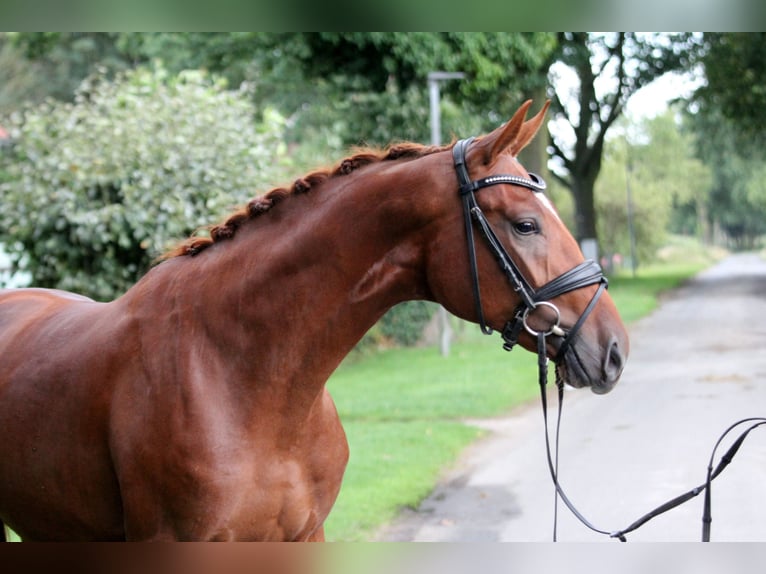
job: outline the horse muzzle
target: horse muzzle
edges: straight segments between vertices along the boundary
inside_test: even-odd
[[[626,345],[622,345],[616,336],[612,336],[605,345],[599,345],[597,349],[591,349],[584,343],[583,339],[579,339],[568,347],[563,356],[559,357],[556,363],[557,376],[570,386],[578,388],[589,387],[594,394],[605,394],[612,390],[620,378],[627,360],[627,350]]]

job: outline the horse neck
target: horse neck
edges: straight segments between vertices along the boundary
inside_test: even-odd
[[[158,276],[167,275],[178,288],[188,291],[185,296],[176,295],[177,304],[186,306],[184,313],[195,313],[214,346],[230,357],[229,365],[238,366],[243,377],[299,379],[304,386],[309,378],[320,386],[370,327],[393,305],[404,300],[430,298],[424,267],[425,230],[440,209],[439,196],[447,196],[434,181],[430,165],[439,166],[438,158],[428,156],[415,160],[372,165],[351,174],[330,179],[318,189],[286,199],[266,213],[242,226],[233,239],[217,243],[193,258],[181,256],[160,265]]]

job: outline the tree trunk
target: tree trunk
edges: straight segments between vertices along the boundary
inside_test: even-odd
[[[594,195],[595,178],[590,177],[579,174],[572,174],[570,191],[572,193],[575,205],[575,223],[576,227],[575,234],[576,238],[580,241],[590,238],[594,239],[598,237],[597,232],[597,224]]]

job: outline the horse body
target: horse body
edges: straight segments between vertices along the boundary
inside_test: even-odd
[[[36,539],[128,539],[305,538],[316,530],[324,516],[291,516],[290,503],[302,508],[323,508],[312,497],[311,488],[328,489],[324,482],[338,479],[343,469],[323,468],[324,461],[312,455],[309,440],[336,445],[343,432],[333,423],[331,402],[321,391],[301,416],[306,425],[303,434],[295,412],[292,420],[276,414],[292,412],[274,396],[259,368],[246,376],[227,366],[228,354],[212,352],[203,339],[187,348],[178,332],[190,318],[175,316],[173,307],[147,305],[130,297],[105,305],[71,301],[43,293],[45,320],[29,320],[15,341],[0,346],[4,357],[25,356],[24,362],[3,361],[0,397],[0,422],[10,432],[0,446],[2,460],[16,462],[0,467],[0,492],[5,520],[25,538]],[[342,459],[342,446],[318,451],[323,456]],[[33,337],[37,353],[19,351]],[[265,397],[247,401],[246,386]],[[0,310],[13,304],[11,295],[0,298]],[[286,477],[290,483],[275,490],[272,484]],[[259,529],[249,527],[253,517],[259,517]],[[169,355],[153,352],[170,344]],[[279,491],[285,500],[268,496]],[[289,437],[289,444],[280,445],[281,437]],[[62,362],[62,356],[79,358]],[[295,429],[279,428],[294,423]]]
[[[363,199],[350,190],[297,197],[274,211],[274,221],[260,221],[240,232],[231,245],[216,246],[200,257],[170,259],[152,270],[124,296],[111,303],[97,303],[58,292],[15,290],[0,294],[0,426],[16,430],[0,443],[0,459],[24,463],[0,466],[0,494],[4,519],[25,538],[48,539],[65,532],[67,538],[214,538],[303,539],[316,535],[336,496],[348,455],[344,434],[324,383],[343,357],[389,306],[420,291],[408,266],[421,255],[406,241],[402,214],[390,213],[397,223],[381,224],[386,178],[381,178],[378,190],[366,186]],[[342,208],[342,204],[367,204],[368,218],[358,212]],[[294,224],[284,221],[305,210]]]
[[[310,193],[295,194],[245,224],[238,221],[236,234],[215,242],[198,255],[172,257],[151,270],[124,295],[111,303],[97,303],[76,295],[37,289],[0,291],[0,469],[0,518],[27,540],[71,539],[322,540],[324,522],[337,496],[348,457],[345,435],[324,382],[358,340],[393,304],[410,299],[435,299],[459,316],[474,320],[455,177],[446,151],[393,161],[378,161],[325,181]],[[616,328],[626,351],[627,342],[611,301],[606,297],[579,338],[578,374],[603,378]],[[496,329],[519,301],[505,286],[490,253],[480,254],[487,314]],[[530,278],[541,283],[562,270],[549,260],[541,267],[525,265]],[[498,220],[510,215],[500,192],[487,195],[487,210]],[[517,208],[532,214],[536,199],[524,190],[515,199]],[[515,159],[497,154],[482,170],[503,162],[523,174]],[[580,310],[587,302],[586,294],[571,293],[561,297]],[[492,134],[510,139],[507,127]],[[566,248],[579,251],[570,236]],[[505,148],[490,137],[485,144]],[[535,257],[546,259],[539,245]]]

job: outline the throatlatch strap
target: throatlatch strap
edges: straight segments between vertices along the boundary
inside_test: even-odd
[[[483,310],[478,273],[478,269],[473,229],[472,219],[469,214],[472,213],[471,203],[475,204],[475,199],[472,193],[463,196],[465,229],[467,241],[467,248],[471,273],[471,282],[474,299],[474,304],[477,317],[481,331],[486,335],[491,335],[494,331],[487,326]]]
[[[476,316],[482,332],[486,335],[491,335],[494,331],[487,326],[482,304],[478,272],[478,268],[474,236],[472,217],[474,209],[478,209],[470,179],[465,163],[466,159],[465,152],[468,145],[474,140],[470,138],[456,143],[453,149],[453,161],[457,176],[463,203],[464,221],[472,289]]]

